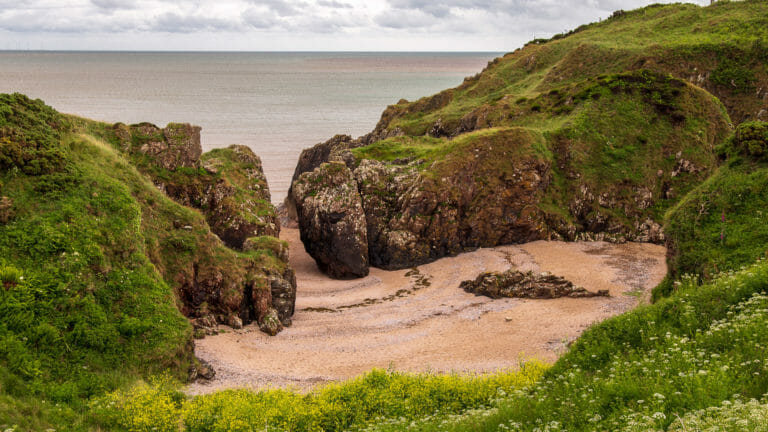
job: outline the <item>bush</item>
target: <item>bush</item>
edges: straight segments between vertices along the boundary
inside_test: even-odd
[[[743,123],[736,129],[732,144],[738,149],[740,153],[758,160],[764,160],[768,159],[768,122],[757,121]]]
[[[64,169],[65,152],[60,143],[61,132],[69,129],[69,124],[65,118],[39,100],[32,100],[21,94],[0,94],[0,169],[10,170],[16,168],[29,175],[40,175]]]

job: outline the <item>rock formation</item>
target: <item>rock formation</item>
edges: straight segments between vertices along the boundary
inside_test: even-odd
[[[386,123],[424,109],[441,109],[451,98],[447,93],[385,111],[375,131],[357,139],[340,135],[301,153],[285,208],[295,210],[305,247],[323,271],[334,277],[353,277],[367,274],[367,264],[386,269],[406,268],[472,249],[544,239],[663,242],[662,211],[706,176],[717,163],[712,149],[731,129],[721,107],[707,92],[665,75],[642,71],[588,79],[565,94],[551,91],[536,101],[523,101],[524,108],[483,104],[487,116],[477,131],[467,126],[444,137],[446,122],[426,130],[423,136],[403,136],[403,131]],[[592,124],[627,103],[645,107],[639,112],[661,132],[650,142],[643,132],[613,120],[589,130],[590,136],[572,124]],[[563,125],[560,130],[543,132],[531,127],[516,126],[511,117],[499,117],[499,111],[512,110],[516,119],[536,115],[544,110]],[[696,133],[680,139],[682,121],[704,122]],[[610,147],[605,142],[605,135],[620,144]]]
[[[482,273],[474,280],[463,281],[459,287],[467,292],[490,297],[495,299],[507,297],[514,298],[549,299],[564,297],[583,298],[601,296],[608,296],[608,290],[600,290],[596,292],[591,292],[581,287],[575,286],[569,281],[561,277],[545,273],[522,272],[512,269],[503,272],[496,272]]]
[[[260,160],[248,147],[236,145],[203,153],[200,141],[200,128],[186,124],[169,124],[164,130],[148,123],[129,126],[119,123],[111,128],[111,138],[166,195],[183,205],[200,209],[205,216],[210,229],[218,238],[211,238],[199,244],[192,239],[200,234],[200,227],[188,225],[181,221],[175,222],[174,227],[177,231],[167,242],[178,252],[173,254],[156,253],[154,261],[166,278],[171,280],[183,304],[181,312],[192,318],[198,336],[214,333],[218,323],[238,327],[256,320],[269,334],[275,334],[285,326],[290,325],[295,303],[296,283],[294,272],[288,265],[287,245],[278,239],[280,227],[276,212],[270,201],[270,195]],[[224,250],[219,238],[227,247],[243,251],[240,255]],[[184,253],[186,248],[193,248],[195,253]]]

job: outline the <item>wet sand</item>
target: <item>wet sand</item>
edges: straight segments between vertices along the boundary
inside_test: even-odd
[[[187,390],[194,395],[234,387],[262,388],[269,387],[309,389],[318,384],[354,377],[374,368],[421,372],[486,372],[517,367],[521,359],[535,358],[548,362],[554,361],[580,333],[590,325],[627,310],[648,298],[651,289],[661,281],[666,271],[664,246],[632,243],[618,245],[601,242],[568,243],[539,241],[522,245],[489,248],[439,260],[412,270],[386,271],[372,268],[369,277],[350,281],[337,281],[323,275],[302,247],[297,229],[284,229],[281,237],[291,243],[291,262],[297,274],[298,294],[293,325],[274,337],[262,334],[254,324],[238,330],[224,328],[224,333],[196,341],[196,356],[211,363],[218,373],[212,382],[191,384]],[[483,271],[502,271],[511,267],[522,270],[547,271],[565,278],[592,291],[607,289],[611,296],[580,299],[565,298],[548,300],[512,299],[493,299],[466,293],[458,288],[461,281],[474,278]]]

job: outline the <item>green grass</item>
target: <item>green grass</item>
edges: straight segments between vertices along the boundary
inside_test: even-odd
[[[701,85],[724,101],[732,119],[738,123],[755,116],[763,102],[755,90],[768,84],[766,61],[768,57],[768,6],[764,1],[749,0],[741,2],[720,2],[707,8],[686,4],[656,5],[629,12],[611,19],[581,27],[567,36],[529,44],[490,63],[485,70],[458,87],[415,102],[395,105],[388,108],[386,130],[401,129],[407,136],[423,136],[439,120],[448,131],[456,130],[463,119],[479,113],[491,120],[491,124],[480,127],[503,126],[506,122],[506,115],[515,106],[510,102],[524,99],[535,99],[554,91],[562,91],[599,75],[623,73],[644,68],[686,80],[699,75],[708,77]]]

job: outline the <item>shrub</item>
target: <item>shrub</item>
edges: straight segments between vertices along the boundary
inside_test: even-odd
[[[763,160],[768,159],[768,122],[757,121],[753,122],[746,122],[739,125],[735,132],[733,140],[733,144],[740,153],[751,157],[757,159]]]

